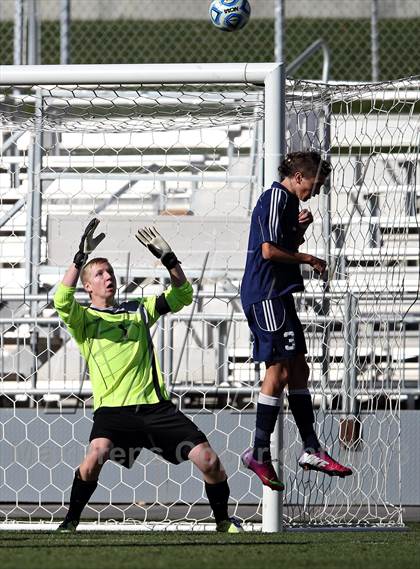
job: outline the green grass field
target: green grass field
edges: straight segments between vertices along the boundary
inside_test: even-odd
[[[121,569],[138,567],[156,569],[169,567],[175,569],[198,567],[203,569],[212,568],[244,569],[279,568],[289,569],[302,568],[315,569],[319,568],[386,569],[413,568],[417,566],[420,553],[420,524],[409,524],[408,531],[352,532],[315,532],[270,534],[248,533],[237,535],[226,535],[190,532],[103,533],[95,532],[89,533],[83,532],[67,535],[44,532],[0,532],[1,563],[2,569],[17,568],[70,568],[99,569],[116,568]]]

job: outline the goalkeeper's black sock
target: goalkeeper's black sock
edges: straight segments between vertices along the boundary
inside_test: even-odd
[[[291,389],[288,396],[290,409],[292,413],[301,437],[305,451],[310,452],[318,452],[321,447],[314,429],[315,416],[314,418],[312,399],[308,389],[299,389],[295,390]]]
[[[267,462],[271,460],[270,445],[270,439],[275,427],[279,412],[281,399],[276,397],[271,396],[260,393],[258,398],[256,418],[256,426],[253,453],[253,458],[259,462]]]
[[[69,509],[66,515],[66,520],[79,521],[82,512],[96,488],[98,483],[97,481],[83,481],[80,477],[79,469],[76,469],[75,475],[71,491]]]
[[[228,519],[228,501],[230,494],[229,486],[226,478],[224,481],[214,484],[205,483],[205,488],[208,499],[215,518],[216,523],[223,521]]]

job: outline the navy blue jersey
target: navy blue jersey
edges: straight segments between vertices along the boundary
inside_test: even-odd
[[[299,201],[297,197],[285,189],[281,184],[274,182],[270,188],[261,194],[251,216],[251,221],[246,265],[241,287],[241,300],[244,307],[248,306],[257,302],[277,297],[289,293],[303,290],[303,281],[299,264],[280,263],[264,259],[262,255],[262,244],[268,242],[293,252],[297,251]]]

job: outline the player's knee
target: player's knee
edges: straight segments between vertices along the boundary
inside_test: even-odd
[[[218,456],[211,447],[207,446],[200,449],[199,454],[194,461],[204,475],[208,476],[216,473],[221,471],[222,467]]]
[[[266,377],[264,381],[269,383],[273,392],[273,396],[280,396],[285,386],[288,384],[290,376],[290,371],[288,363],[270,362],[266,362]]]
[[[284,388],[289,382],[290,376],[290,372],[288,366],[284,366],[279,369],[277,373],[276,380],[276,384],[280,393],[281,393]]]
[[[284,368],[281,373],[279,377],[279,382],[280,386],[284,388],[288,383],[290,378],[289,368]]]
[[[92,440],[86,460],[87,466],[94,468],[100,467],[109,459],[110,453],[110,447],[107,445],[103,445],[95,443],[96,442]]]
[[[202,472],[207,475],[210,475],[214,473],[219,471],[221,466],[220,461],[218,457],[214,451],[211,452],[206,455],[202,464],[203,465]]]

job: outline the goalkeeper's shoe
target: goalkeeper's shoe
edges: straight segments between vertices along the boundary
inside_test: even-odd
[[[244,532],[240,522],[236,517],[230,517],[226,520],[220,521],[216,526],[216,532],[236,534]]]
[[[253,456],[253,448],[248,448],[241,456],[241,460],[244,466],[254,472],[260,479],[265,486],[267,486],[273,490],[280,491],[284,491],[284,485],[278,478],[271,461],[259,462]]]
[[[80,521],[67,519],[65,518],[61,524],[58,527],[56,531],[66,533],[75,532],[77,527]]]
[[[324,450],[321,450],[317,452],[310,452],[304,451],[299,459],[298,464],[305,470],[313,470],[325,473],[330,476],[335,476],[344,477],[352,475],[353,473],[351,469],[342,465],[336,461]]]

